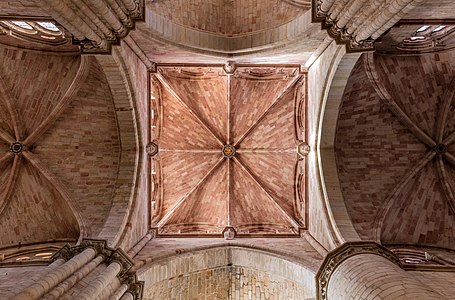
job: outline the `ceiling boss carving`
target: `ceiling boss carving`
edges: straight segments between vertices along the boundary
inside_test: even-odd
[[[244,236],[281,235],[298,236],[299,229],[306,227],[306,159],[300,154],[302,145],[306,145],[306,74],[299,73],[298,66],[272,67],[231,65],[227,68],[222,65],[199,67],[158,66],[157,73],[151,74],[149,115],[150,141],[159,146],[159,154],[150,157],[150,186],[152,226],[158,229],[158,235],[211,235],[224,236],[229,239]]]

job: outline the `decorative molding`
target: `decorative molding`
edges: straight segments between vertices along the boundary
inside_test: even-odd
[[[236,235],[236,231],[235,231],[234,227],[230,226],[226,226],[224,230],[223,231],[223,236],[225,240],[232,240],[234,239]]]
[[[238,71],[234,73],[233,77],[243,78],[251,80],[259,80],[263,81],[274,80],[288,80],[296,77],[299,73],[297,69],[281,68],[268,68],[262,67],[258,68],[254,67],[243,67],[236,70]]]
[[[385,247],[370,241],[359,241],[357,242],[349,242],[330,252],[326,257],[316,275],[317,287],[317,299],[326,300],[329,281],[332,275],[338,266],[347,259],[360,254],[371,254],[378,255],[385,258],[401,268],[403,267],[397,255]]]
[[[313,22],[318,22],[322,24],[322,28],[327,30],[328,34],[335,39],[338,44],[345,44],[347,52],[361,52],[374,50],[374,41],[390,28],[409,11],[417,6],[423,0],[418,0],[400,1],[396,0],[390,1],[382,0],[372,1],[356,0],[345,2],[330,0],[313,0],[312,11],[312,16]]]
[[[322,24],[322,29],[326,29],[329,35],[335,40],[337,44],[345,44],[347,52],[355,52],[374,51],[374,40],[370,38],[365,39],[360,41],[355,41],[353,34],[348,32],[348,30],[346,27],[340,28],[336,25],[337,20],[332,20],[330,17],[329,12],[322,9],[322,4],[325,0],[313,0],[312,11],[312,22],[318,22]]]
[[[125,282],[128,286],[127,292],[131,293],[133,295],[133,299],[141,299],[143,298],[143,294],[145,282],[144,281],[140,281],[138,280],[136,275],[129,275],[125,280]]]
[[[147,154],[151,157],[155,157],[158,153],[159,152],[159,148],[158,144],[154,141],[151,142],[150,141],[146,148],[146,150]]]
[[[236,70],[237,66],[236,65],[233,61],[230,61],[226,62],[223,66],[223,68],[227,75],[228,74],[233,74]]]

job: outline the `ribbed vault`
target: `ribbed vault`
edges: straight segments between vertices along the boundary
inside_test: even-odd
[[[345,91],[338,124],[336,143],[336,154],[341,184],[345,201],[352,220],[361,237],[365,239],[374,239],[386,244],[414,244],[453,248],[452,242],[455,235],[454,220],[455,206],[454,189],[454,161],[453,145],[455,133],[453,113],[454,109],[455,79],[453,60],[453,51],[441,54],[431,54],[423,56],[397,57],[368,54],[363,56],[354,69]]]
[[[0,73],[0,183],[0,245],[5,246],[20,243],[34,243],[55,240],[77,240],[80,236],[95,235],[100,231],[109,212],[115,187],[120,151],[118,129],[111,95],[105,75],[94,58],[74,56],[55,56],[2,48],[0,52],[0,62],[2,66]]]
[[[151,139],[159,148],[158,154],[152,153],[151,166],[152,202],[152,226],[159,227],[159,234],[221,234],[225,228],[232,228],[239,234],[298,234],[300,228],[305,226],[305,159],[297,149],[306,142],[305,131],[305,76],[293,67],[240,67],[235,70],[217,67],[160,67],[157,74],[152,75],[151,130]]]

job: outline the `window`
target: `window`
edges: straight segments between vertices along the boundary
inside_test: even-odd
[[[68,43],[71,39],[66,38],[63,29],[58,26],[55,22],[51,21],[42,21],[20,20],[0,20],[0,29],[3,29],[9,35],[20,39],[29,41],[34,42],[43,43],[49,45],[62,45]]]
[[[447,36],[451,35],[455,30],[455,26],[443,25],[422,25],[414,31],[410,37],[404,39],[397,47],[399,50],[408,51],[426,51],[436,49],[442,49],[446,46],[444,42]]]

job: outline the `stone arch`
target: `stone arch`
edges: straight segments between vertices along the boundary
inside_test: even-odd
[[[134,95],[128,82],[127,75],[118,57],[111,55],[101,55],[96,57],[104,72],[113,98],[118,125],[118,129],[121,145],[120,161],[118,170],[116,186],[112,201],[112,205],[107,220],[97,238],[108,239],[110,245],[114,246],[118,245],[125,230],[135,203],[134,199],[136,194],[139,163],[139,138],[137,120],[135,116],[136,110],[136,106],[134,100]]]
[[[155,259],[138,270],[138,278],[145,282],[144,289],[144,297],[148,299],[160,299],[170,297],[174,294],[191,297],[204,297],[226,299],[238,293],[242,294],[247,293],[253,298],[262,293],[266,294],[271,293],[280,298],[287,299],[314,299],[316,294],[315,279],[314,281],[315,272],[302,261],[286,258],[276,253],[248,245],[229,245],[221,244],[201,247],[182,253],[176,253]],[[199,282],[194,288],[191,282]]]
[[[360,239],[351,221],[347,211],[339,182],[334,150],[335,138],[338,116],[342,101],[343,93],[351,72],[360,56],[358,53],[346,53],[344,48],[338,53],[337,62],[337,66],[327,86],[323,92],[323,101],[320,116],[320,120],[318,131],[318,142],[317,140],[319,170],[324,199],[326,204],[328,216],[336,237],[339,242],[354,241]]]

